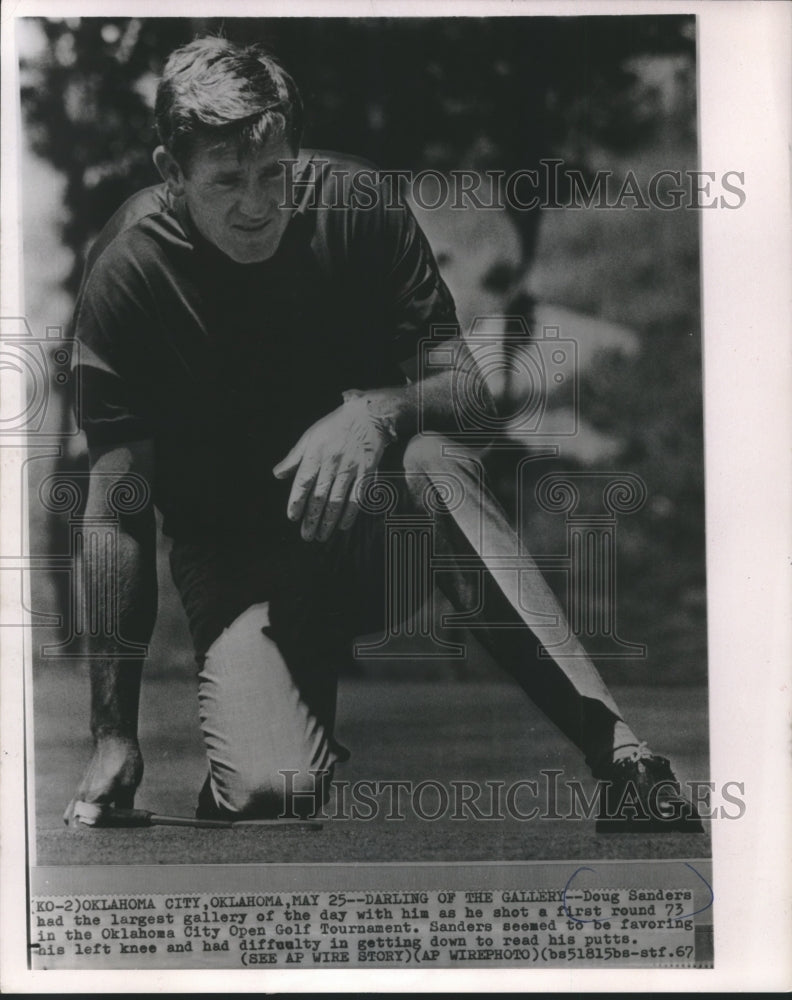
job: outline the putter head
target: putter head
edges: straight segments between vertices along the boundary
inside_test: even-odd
[[[144,810],[132,809],[118,809],[112,805],[99,803],[90,803],[77,800],[74,805],[73,815],[75,823],[82,826],[111,828],[116,827],[132,827],[149,825],[151,814]]]

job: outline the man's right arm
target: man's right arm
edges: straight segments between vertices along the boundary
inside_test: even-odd
[[[151,503],[133,514],[120,513],[108,506],[113,482],[131,473],[151,483],[153,470],[153,446],[149,440],[90,449],[91,475],[85,513],[86,519],[110,517],[117,519],[118,527],[115,571],[111,579],[97,578],[105,568],[89,559],[83,566],[84,589],[80,596],[85,621],[116,620],[121,637],[128,642],[146,645],[150,640],[156,616],[157,599],[155,518]],[[131,808],[144,769],[138,741],[138,711],[143,659],[118,658],[109,638],[87,631],[85,653],[90,669],[91,691],[91,728],[94,744],[93,755],[64,817],[67,822],[74,822],[74,802],[81,801]],[[111,600],[116,606],[111,619],[107,605]]]

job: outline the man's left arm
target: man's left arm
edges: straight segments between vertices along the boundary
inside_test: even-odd
[[[453,339],[452,364],[421,379],[417,357],[420,341],[429,336],[436,323],[450,329],[458,326],[452,297],[439,274],[429,243],[407,207],[381,214],[382,242],[387,249],[388,266],[384,294],[392,305],[390,348],[394,360],[418,379],[407,384],[345,393],[343,405],[310,427],[273,471],[278,479],[295,475],[286,511],[290,521],[300,521],[303,539],[325,541],[337,528],[348,530],[358,514],[357,490],[363,477],[375,471],[387,446],[396,441],[406,442],[420,430],[448,432],[458,429],[455,397],[457,384],[467,383],[473,359],[462,337]],[[478,390],[495,413],[495,403],[482,383]]]

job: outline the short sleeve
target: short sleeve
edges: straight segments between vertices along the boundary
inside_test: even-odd
[[[380,173],[373,204],[358,208],[355,214],[360,273],[372,276],[373,284],[381,298],[376,311],[384,320],[389,361],[404,368],[417,359],[420,341],[438,335],[444,337],[453,336],[459,327],[453,298],[441,276],[429,243],[409,206],[399,194],[397,181]]]
[[[437,328],[441,328],[442,336],[451,336],[458,322],[453,298],[441,276],[428,241],[408,206],[402,205],[396,209],[388,210],[386,215],[393,230],[389,235],[391,250],[390,266],[385,280],[392,316],[391,331],[392,341],[391,348],[395,360],[402,363],[415,358],[419,342],[437,333]]]
[[[74,314],[73,333],[76,342],[72,364],[75,387],[73,405],[77,424],[85,433],[89,446],[119,444],[152,437],[152,422],[144,385],[143,366],[134,347],[152,319],[147,313],[141,292],[128,277],[123,281],[112,261],[99,260],[84,283]]]

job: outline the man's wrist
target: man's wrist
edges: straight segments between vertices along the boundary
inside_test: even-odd
[[[367,396],[365,400],[369,415],[371,419],[389,443],[393,443],[399,440],[399,435],[396,422],[396,414],[391,410],[381,406],[377,406],[376,402]]]
[[[421,381],[403,386],[364,391],[349,390],[343,394],[345,402],[364,398],[369,414],[388,441],[407,440],[423,429],[441,431],[457,429],[456,414],[454,404],[454,371],[449,369]]]
[[[343,393],[344,404],[364,407],[368,417],[388,443],[393,443],[399,440],[399,433],[397,421],[398,409],[390,394],[379,392],[362,392],[358,390],[348,390]]]
[[[94,743],[100,743],[109,741],[134,743],[138,741],[138,728],[136,724],[119,724],[119,725],[103,723],[99,725],[92,725],[91,730]]]

